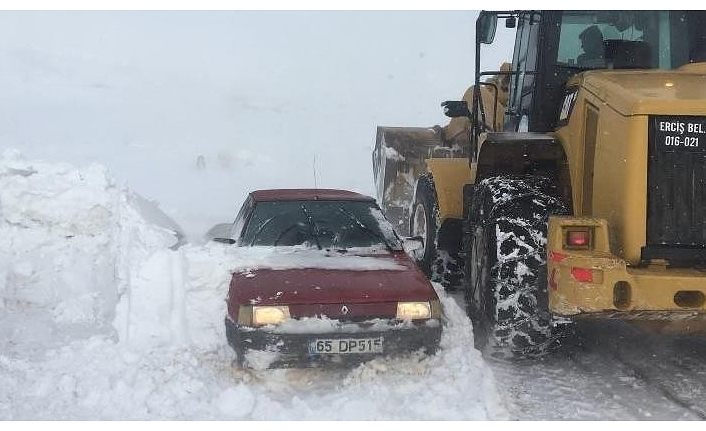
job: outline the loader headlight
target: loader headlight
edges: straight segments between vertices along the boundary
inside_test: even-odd
[[[398,319],[406,320],[425,319],[431,318],[431,307],[429,302],[398,302],[397,307],[397,311],[396,315]]]
[[[252,322],[254,326],[275,325],[281,323],[285,320],[290,318],[290,315],[288,306],[253,306],[253,317]]]

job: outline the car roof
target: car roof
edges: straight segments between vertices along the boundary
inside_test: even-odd
[[[251,192],[250,194],[255,202],[282,201],[315,200],[344,201],[370,201],[374,202],[375,198],[358,193],[344,190],[328,189],[270,189],[266,190],[259,190]]]

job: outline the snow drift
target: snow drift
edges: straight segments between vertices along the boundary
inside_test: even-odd
[[[440,350],[433,358],[413,355],[395,358],[380,358],[353,369],[239,371],[230,366],[233,356],[224,335],[225,296],[232,271],[264,267],[274,268],[339,265],[344,258],[348,267],[362,269],[369,264],[363,257],[315,256],[295,250],[250,250],[248,256],[241,250],[214,243],[203,246],[181,245],[179,230],[157,205],[116,184],[101,165],[79,167],[25,160],[16,152],[5,151],[0,157],[0,419],[482,419],[507,417],[495,391],[492,375],[473,346],[471,324],[454,300],[438,289],[449,323],[443,335]]]
[[[179,245],[180,233],[155,204],[124,188],[118,187],[102,166],[96,165],[78,168],[65,164],[52,164],[25,160],[18,152],[7,150],[0,157],[0,304],[5,316],[25,312],[34,313],[33,323],[44,322],[50,325],[42,329],[46,336],[57,330],[57,325],[82,325],[87,328],[104,328],[115,316],[116,306],[131,284],[131,268],[154,252]],[[4,337],[13,337],[12,333],[4,332]]]

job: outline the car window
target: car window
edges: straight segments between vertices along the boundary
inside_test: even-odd
[[[243,232],[243,228],[245,224],[247,214],[253,203],[252,197],[248,197],[243,204],[240,209],[230,230],[230,238],[240,241]]]
[[[398,250],[400,246],[399,241],[388,221],[383,216],[379,208],[372,202],[344,201],[280,201],[276,202],[257,202],[247,225],[241,244],[245,246],[286,246],[303,245],[309,247],[316,247],[336,249],[346,249],[355,247],[388,246]]]

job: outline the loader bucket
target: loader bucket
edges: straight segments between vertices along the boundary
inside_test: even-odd
[[[433,158],[465,157],[464,147],[459,145],[448,146],[444,144],[443,134],[444,130],[440,127],[436,126],[431,128],[415,127],[378,127],[375,148],[373,154],[373,167],[377,198],[382,209],[400,236],[409,236],[409,220],[412,206],[414,202],[414,196],[417,179],[427,171],[426,159]]]

